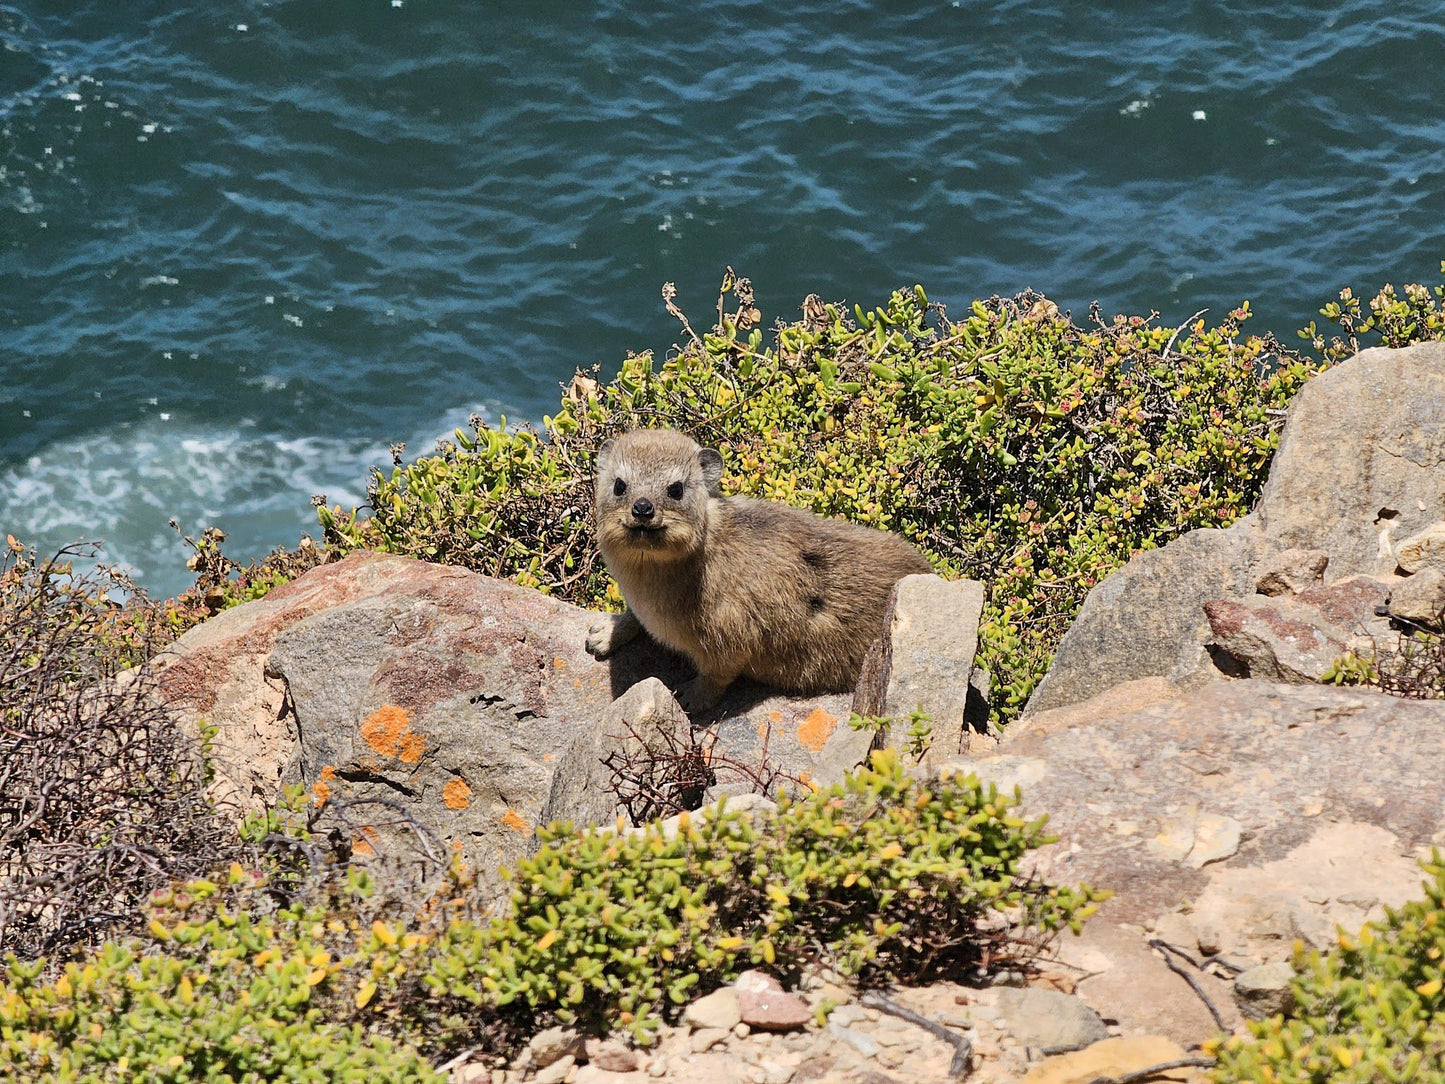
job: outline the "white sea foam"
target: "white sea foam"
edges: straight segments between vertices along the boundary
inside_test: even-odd
[[[126,567],[155,594],[171,594],[186,585],[185,549],[166,521],[172,517],[191,535],[213,523],[229,533],[228,551],[239,558],[253,557],[279,544],[293,544],[301,531],[315,529],[310,496],[324,491],[331,503],[354,506],[363,502],[367,468],[389,461],[385,443],[316,438],[284,439],[249,428],[216,430],[178,416],[169,422],[157,420],[53,443],[21,464],[0,468],[0,536],[10,533],[45,550],[84,538],[106,540],[104,560]]]
[[[128,569],[155,596],[173,595],[190,583],[184,567],[187,551],[167,522],[173,517],[188,535],[215,524],[228,533],[227,554],[245,561],[277,546],[294,544],[302,532],[316,532],[311,495],[324,493],[329,505],[362,506],[370,467],[389,468],[391,460],[387,442],[312,436],[291,437],[263,431],[249,420],[223,430],[177,414],[169,423],[156,418],[53,443],[21,463],[0,467],[0,539],[7,533],[47,551],[81,539],[106,541],[102,559]],[[449,438],[458,426],[465,427],[469,410],[457,407],[408,437],[409,458],[430,452],[439,438]],[[493,419],[502,413],[494,403],[473,408]]]

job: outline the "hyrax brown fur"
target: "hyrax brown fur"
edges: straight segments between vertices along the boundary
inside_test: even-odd
[[[629,611],[591,629],[586,650],[603,659],[644,628],[655,640],[687,656],[697,666],[697,677],[678,692],[680,701],[689,712],[711,707],[740,675],[791,692],[845,691],[855,686],[866,650],[881,635],[890,588],[905,575],[933,571],[923,556],[902,539],[882,531],[819,516],[775,502],[720,495],[721,455],[674,430],[633,430],[603,444],[597,456],[596,515],[601,555],[620,586]]]

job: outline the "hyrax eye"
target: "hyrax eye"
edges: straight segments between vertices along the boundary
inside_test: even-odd
[[[620,496],[625,492],[627,487],[625,482],[619,477],[614,480],[613,492],[615,496]]]
[[[680,481],[676,481],[667,486],[667,493],[670,498],[674,500],[679,500],[683,497],[684,491],[684,483]]]

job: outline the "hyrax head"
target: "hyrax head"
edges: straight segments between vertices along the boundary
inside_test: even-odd
[[[676,560],[701,547],[710,497],[720,496],[721,457],[716,450],[703,448],[682,433],[670,430],[632,430],[604,443],[598,451],[595,501],[599,541],[605,559]]]

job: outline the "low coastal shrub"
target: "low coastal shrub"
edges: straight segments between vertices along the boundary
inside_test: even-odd
[[[892,754],[881,754],[845,782],[763,813],[693,816],[671,834],[656,824],[635,833],[550,828],[537,854],[517,864],[509,914],[486,920],[466,870],[457,865],[426,902],[401,908],[363,868],[353,867],[302,900],[277,899],[268,878],[236,864],[223,876],[156,893],[139,935],[113,941],[55,975],[11,958],[0,988],[0,1072],[28,1080],[323,1080],[333,1064],[429,1080],[422,1057],[437,1063],[466,1048],[501,1053],[552,1020],[632,1033],[642,1043],[683,1003],[756,962],[786,975],[818,962],[866,982],[925,974],[944,964],[1004,966],[1028,960],[1054,930],[1080,926],[1098,895],[1087,888],[1050,887],[1019,872],[1025,854],[1048,841],[1041,822],[1016,817],[1017,798],[965,776],[927,785],[908,776]]]
[[[1283,407],[1318,366],[1270,338],[1243,333],[1247,304],[1211,328],[1198,318],[1174,329],[1139,317],[1089,318],[1082,326],[1038,294],[976,302],[956,321],[917,288],[893,293],[887,304],[865,312],[807,298],[801,319],[763,332],[749,283],[728,273],[713,330],[698,335],[665,291],[668,306],[682,322],[687,341],[659,364],[650,354],[631,356],[609,383],[579,373],[540,433],[478,418],[433,454],[376,474],[368,487],[370,514],[320,506],[325,543],[338,552],[364,546],[455,564],[536,587],[582,606],[616,608],[621,602],[596,554],[590,515],[593,453],[604,438],[634,426],[671,425],[724,452],[729,491],[779,500],[903,534],[922,548],[943,575],[977,577],[989,588],[979,657],[994,675],[994,715],[1006,721],[1023,705],[1089,588],[1139,550],[1158,546],[1192,527],[1226,525],[1250,510],[1277,442]]]
[[[342,967],[325,947],[327,924],[340,921],[322,908],[291,907],[272,915],[254,915],[227,905],[244,894],[226,892],[214,881],[191,881],[184,888],[156,895],[146,939],[108,942],[89,958],[71,963],[52,981],[42,979],[42,960],[27,965],[11,957],[0,979],[0,1078],[59,1084],[63,1082],[292,1082],[402,1080],[439,1083],[445,1080],[413,1046],[370,1032],[346,1012],[337,1012],[316,991]],[[249,876],[237,865],[228,879],[233,890]]]
[[[1384,919],[1366,925],[1356,937],[1340,932],[1338,947],[1328,954],[1297,952],[1293,987],[1295,1006],[1289,1014],[1250,1024],[1248,1037],[1231,1037],[1218,1046],[1219,1062],[1212,1074],[1216,1084],[1369,1084],[1410,1081],[1419,1084],[1445,1083],[1445,863],[1436,851],[1426,868],[1425,898],[1388,910]]]
[[[1398,290],[1391,284],[1386,284],[1362,306],[1361,299],[1348,287],[1341,290],[1336,301],[1329,302],[1319,311],[1326,321],[1339,329],[1337,333],[1326,332],[1312,322],[1299,333],[1329,362],[1342,360],[1369,346],[1402,347],[1421,342],[1445,340],[1445,284],[1430,288],[1420,284],[1406,284]],[[1445,261],[1441,261],[1440,273],[1445,279]]]
[[[1026,853],[1050,841],[1042,820],[1027,822],[1013,813],[1019,799],[967,775],[925,785],[906,773],[894,752],[877,752],[871,764],[829,789],[792,801],[784,795],[776,814],[683,815],[671,836],[655,823],[634,835],[554,826],[535,855],[517,865],[511,914],[487,929],[453,934],[451,950],[427,979],[438,989],[501,1005],[522,1004],[595,1029],[619,1021],[644,1040],[659,1012],[684,1003],[750,964],[762,964],[788,977],[814,961],[866,982],[915,979],[946,967],[951,972],[1031,956],[1041,939],[1067,925],[1076,931],[1100,895],[1086,888],[1052,887],[1019,873]],[[1009,913],[1016,926],[995,930],[985,917]]]
[[[55,953],[137,924],[137,905],[153,889],[176,879],[201,875],[240,851],[234,828],[212,808],[205,795],[210,769],[196,736],[184,734],[156,700],[150,671],[132,666],[147,657],[167,620],[154,609],[120,602],[133,590],[123,575],[105,570],[77,571],[71,558],[90,559],[91,551],[72,547],[46,560],[9,538],[0,559],[0,951],[28,957]]]

